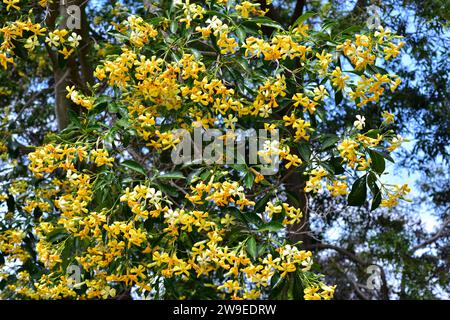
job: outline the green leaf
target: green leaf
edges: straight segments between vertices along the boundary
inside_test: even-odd
[[[244,58],[240,57],[236,58],[231,60],[245,72],[245,73],[250,74],[251,72],[251,71],[250,67],[248,63]]]
[[[156,179],[186,179],[182,172],[178,171],[175,171],[171,172],[165,173],[156,177],[158,178]]]
[[[376,183],[377,182],[377,178],[375,174],[373,172],[369,172],[367,176],[367,184],[372,191],[373,191],[375,187],[378,187]]]
[[[257,255],[258,257],[263,255],[266,251],[267,247],[267,245],[263,244],[264,245],[260,245],[259,244],[258,249]]]
[[[286,285],[287,279],[287,277],[285,277],[281,278],[279,274],[275,273],[271,280],[271,284],[270,299],[273,300],[282,299],[283,292]]]
[[[350,193],[347,200],[349,206],[360,206],[364,205],[367,195],[366,175],[365,175],[356,180],[353,185]]]
[[[188,49],[190,50],[196,59],[200,60],[202,57],[202,56],[201,52],[196,49],[192,48]]]
[[[229,16],[221,12],[214,10],[207,10],[205,13],[206,16],[212,16],[210,17],[215,16],[220,17],[226,20],[231,20]]]
[[[6,201],[7,203],[7,207],[9,212],[14,212],[15,208],[15,201],[14,197],[10,194],[8,194],[8,197]]]
[[[296,20],[292,26],[295,27],[308,19],[317,14],[313,12],[307,12],[303,14],[298,18]]]
[[[70,126],[72,129],[73,132],[73,128],[82,128],[82,125],[79,118],[79,115],[74,112],[71,110],[69,110],[69,114],[68,112],[70,122]]]
[[[251,237],[247,240],[247,244],[246,249],[249,255],[254,259],[258,258],[257,257],[257,248],[256,241],[254,237]]]
[[[261,199],[256,202],[254,209],[255,212],[258,213],[263,212],[264,209],[267,203],[268,202],[271,195],[269,194],[265,194]]]
[[[162,184],[158,184],[159,189],[164,193],[170,195],[168,196],[177,197],[179,196],[178,190],[174,187],[169,185]]]
[[[139,173],[143,175],[146,175],[146,172],[144,168],[140,164],[133,160],[127,160],[123,162],[122,161],[121,165],[134,171]]]
[[[322,145],[321,150],[325,150],[333,146],[338,142],[340,138],[337,135],[333,134],[326,134],[322,136],[320,140],[321,140]]]
[[[275,221],[271,221],[259,229],[258,231],[263,231],[276,232],[284,228],[284,226],[281,222]]]
[[[310,147],[309,143],[305,142],[306,141],[301,141],[298,146],[298,150],[301,157],[304,161],[309,162],[312,153]]]
[[[335,91],[335,96],[334,94],[335,100],[335,105],[337,106],[342,102],[343,98],[343,94],[341,90],[337,91]]]
[[[245,219],[248,225],[250,223],[255,225],[257,226],[260,226],[263,222],[256,212],[248,212],[244,213],[241,213],[244,219]]]
[[[61,264],[63,269],[65,270],[68,266],[75,251],[75,243],[74,238],[70,238],[64,243],[64,247],[61,253],[61,258],[62,262]]]
[[[244,180],[244,186],[245,184],[246,188],[251,189],[253,187],[254,179],[255,179],[254,175],[250,172],[249,172],[245,175]]]
[[[372,200],[371,207],[370,211],[373,211],[379,207],[381,203],[382,199],[381,195],[381,191],[379,189],[378,191],[374,196]]]
[[[192,183],[194,179],[198,179],[200,175],[204,169],[205,168],[200,168],[193,170],[188,174],[187,179],[187,183],[191,184]]]
[[[376,151],[371,149],[368,149],[368,152],[372,161],[371,164],[372,169],[379,174],[382,174],[385,170],[385,160],[383,156],[383,155]]]
[[[366,134],[367,136],[371,138],[376,139],[378,135],[380,132],[380,130],[378,129],[373,129],[369,130]]]
[[[119,107],[117,103],[113,102],[109,104],[108,105],[108,111],[112,113],[118,113],[119,111]]]
[[[390,154],[384,151],[377,151],[378,153],[384,157],[384,158],[392,163],[395,163],[394,159],[390,156]]]
[[[302,300],[304,296],[304,290],[303,285],[301,279],[301,273],[298,268],[296,272],[292,274],[293,280],[293,290],[292,295],[293,293],[293,299],[298,300]]]
[[[246,33],[244,29],[245,28],[238,27],[235,32],[236,32],[236,35],[241,42],[242,43],[244,43],[246,39]]]
[[[95,112],[100,112],[105,110],[108,105],[109,101],[110,103],[111,98],[107,96],[102,96],[98,98],[97,97],[94,107]]]
[[[203,172],[200,175],[200,177],[203,181],[208,180],[210,179],[212,174],[210,170],[207,170]]]
[[[277,29],[283,30],[283,27],[277,22],[267,17],[254,17],[256,18],[251,18],[243,22],[245,23],[250,22],[266,26],[271,27]]]
[[[158,25],[166,19],[163,17],[155,17],[150,19],[149,18],[148,22],[155,26]]]
[[[378,66],[372,65],[368,65],[368,69],[370,72],[371,70],[373,74],[378,74],[376,73],[383,74],[389,74],[390,72],[383,68]]]
[[[233,207],[229,207],[228,210],[233,215],[237,217],[247,225],[247,227],[251,227],[248,225],[253,224],[259,226],[263,223],[261,219],[257,214],[256,212],[251,212],[249,211],[245,213],[243,213],[237,208]]]
[[[339,34],[346,35],[344,34],[351,35],[352,35],[361,31],[361,26],[357,25],[353,25],[341,31]]]
[[[65,228],[56,228],[47,234],[46,239],[46,241],[52,243],[56,243],[63,239],[68,237],[69,235],[66,230]]]
[[[25,49],[24,44],[23,42],[20,42],[14,39],[13,38],[12,42],[14,50],[13,50],[15,55],[20,58],[26,60],[28,59],[29,55],[29,54],[28,50]]]
[[[332,157],[328,162],[331,168],[333,169],[335,175],[336,174],[344,174],[345,170],[343,166],[342,165],[342,158],[338,157]]]
[[[130,128],[130,124],[128,120],[126,118],[122,118],[118,120],[117,120],[115,124],[116,125],[119,127],[123,127],[122,128],[126,129]]]
[[[373,196],[370,210],[372,211],[378,208],[381,203],[382,200],[381,191],[377,184],[377,179],[376,175],[372,172],[370,172],[367,177],[367,183],[371,191]]]
[[[173,20],[170,25],[170,29],[171,33],[176,34],[178,29],[178,22],[177,20]]]

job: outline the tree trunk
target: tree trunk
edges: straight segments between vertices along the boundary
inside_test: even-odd
[[[66,88],[69,84],[68,78],[69,74],[69,69],[65,70],[58,67],[54,68],[55,92],[55,113],[57,121],[58,126],[58,130],[60,131],[67,127],[69,123],[69,119],[68,112],[71,102],[66,97],[67,93]]]
[[[289,176],[286,180],[285,186],[287,191],[291,193],[298,201],[300,205],[299,209],[301,209],[303,216],[300,223],[291,225],[288,228],[288,239],[295,243],[301,241],[304,245],[309,246],[314,242],[310,235],[309,211],[308,210],[308,198],[306,193],[304,190],[305,185],[305,181],[302,176],[297,170],[292,172],[288,172]],[[295,203],[290,202],[291,206]]]
[[[77,6],[80,10],[80,30],[75,29],[71,31],[80,34],[83,38],[80,42],[78,61],[74,55],[62,63],[58,54],[51,48],[47,46],[47,50],[51,59],[55,84],[55,113],[58,130],[60,131],[66,128],[69,123],[69,110],[73,103],[66,97],[67,94],[66,87],[75,84],[79,86],[79,89],[87,93],[87,83],[93,83],[94,81],[91,67],[88,61],[88,54],[90,46],[89,39],[89,28],[85,12],[87,1],[79,0],[62,0],[51,3],[49,9],[50,13],[47,18],[47,24],[50,29],[68,29],[72,18],[69,14],[68,8],[73,5]],[[61,18],[59,25],[55,25],[58,18]]]

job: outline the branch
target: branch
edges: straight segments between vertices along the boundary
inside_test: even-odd
[[[128,151],[130,155],[131,155],[133,159],[145,168],[147,169],[146,166],[146,157],[139,152],[139,151],[135,149],[131,146],[130,146],[128,147],[127,147],[126,151]]]
[[[362,259],[355,254],[343,248],[334,245],[321,243],[317,243],[309,246],[306,246],[305,250],[317,249],[321,248],[322,249],[331,249],[336,251],[346,256],[352,261],[360,264],[364,266],[367,266],[371,264],[370,262],[362,260]]]
[[[363,266],[376,265],[380,270],[380,276],[382,281],[381,292],[383,299],[389,299],[389,288],[387,282],[386,274],[382,266],[362,259],[355,254],[347,250],[337,246],[329,244],[317,243],[309,247],[315,248],[332,249],[348,257],[352,261],[358,263]],[[361,291],[361,297],[366,297]],[[355,285],[355,289],[359,290],[359,286],[358,289]],[[309,246],[306,246],[307,251]]]
[[[450,220],[448,217],[444,222],[442,226],[432,237],[425,241],[419,244],[412,248],[412,250],[411,250],[413,253],[419,249],[426,247],[428,245],[433,243],[443,236],[450,234],[450,230],[446,230],[446,229],[450,222]]]
[[[360,288],[358,283],[357,283],[352,279],[348,276],[348,272],[346,272],[336,264],[336,269],[337,267],[338,271],[345,275],[345,276],[352,284],[356,292],[356,295],[363,300],[371,300],[369,297],[364,294]]]

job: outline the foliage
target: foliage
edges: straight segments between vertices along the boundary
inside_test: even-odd
[[[289,227],[301,223],[306,210],[289,198],[284,181],[294,171],[306,180],[303,191],[314,197],[320,192],[328,192],[334,197],[348,195],[348,205],[363,206],[370,196],[372,211],[380,206],[393,208],[409,191],[408,185],[385,185],[380,178],[391,153],[401,145],[404,139],[393,130],[393,114],[380,111],[381,117],[369,124],[361,113],[330,132],[327,123],[348,104],[358,111],[379,102],[381,97],[399,86],[401,78],[377,66],[377,61],[395,58],[404,44],[393,32],[382,27],[376,30],[333,31],[328,23],[313,29],[304,21],[313,15],[307,13],[291,26],[284,26],[268,17],[258,3],[226,1],[183,2],[135,13],[118,4],[103,17],[96,17],[92,33],[104,33],[96,44],[90,46],[89,62],[85,59],[82,34],[65,29],[62,21],[42,20],[50,3],[43,1],[26,5],[5,1],[7,14],[2,15],[3,23],[0,62],[4,69],[1,77],[33,75],[41,81],[4,90],[9,103],[20,108],[14,99],[44,83],[51,87],[47,79],[53,75],[56,89],[66,80],[57,76],[61,71],[79,69],[70,79],[62,102],[58,89],[54,100],[48,99],[44,103],[55,104],[60,132],[46,134],[42,145],[31,151],[16,143],[27,136],[17,138],[13,119],[21,114],[19,109],[4,110],[2,155],[5,174],[1,198],[5,205],[0,233],[1,295],[7,298],[105,298],[128,295],[131,289],[154,298],[231,298],[235,299],[278,298],[331,299],[336,286],[326,284],[313,266],[312,253],[288,237]],[[259,165],[204,163],[170,164],[170,152],[181,140],[174,132],[180,129],[221,129],[226,143],[233,143],[238,129],[280,130],[280,142],[267,145],[257,153],[262,157],[279,156],[283,165],[274,176],[263,176]],[[73,265],[82,267],[82,282],[71,283],[68,271]],[[60,106],[67,106],[68,126],[62,118]],[[93,74],[97,80],[90,81],[89,64],[97,64]],[[28,173],[24,167],[24,154],[28,153]],[[346,184],[354,180],[351,192]],[[18,167],[13,159],[21,159]]]

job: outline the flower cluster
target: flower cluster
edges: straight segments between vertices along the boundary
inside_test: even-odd
[[[351,194],[347,184],[351,176],[359,175],[358,184],[367,183],[383,207],[394,207],[409,191],[407,186],[385,186],[380,178],[384,171],[384,161],[404,140],[390,128],[395,115],[384,111],[378,126],[370,127],[361,114],[337,132],[322,133],[322,124],[335,101],[344,100],[359,109],[379,102],[385,92],[397,90],[400,78],[376,68],[377,58],[394,59],[403,45],[392,32],[381,27],[374,32],[362,32],[352,37],[340,35],[327,42],[318,31],[303,22],[286,29],[274,23],[272,35],[260,33],[260,21],[270,21],[258,4],[243,0],[233,6],[230,1],[210,1],[200,4],[176,0],[168,13],[148,20],[130,13],[118,4],[113,9],[116,42],[97,48],[102,59],[95,68],[96,84],[84,90],[75,85],[67,87],[67,99],[80,106],[78,117],[80,121],[61,133],[49,135],[44,145],[29,153],[29,169],[34,176],[33,184],[18,179],[9,186],[8,194],[0,195],[0,201],[8,201],[11,197],[22,198],[26,220],[34,217],[31,235],[37,238],[35,247],[41,272],[37,275],[22,273],[8,291],[25,298],[108,298],[133,289],[157,298],[206,297],[241,299],[267,298],[280,286],[300,292],[304,299],[332,299],[335,287],[325,284],[314,268],[311,251],[302,250],[301,243],[292,244],[288,231],[301,224],[306,211],[287,193],[289,175],[298,174],[298,182],[306,193],[326,192],[336,197]],[[276,175],[264,177],[261,164],[224,163],[222,157],[215,163],[169,164],[168,155],[182,141],[175,131],[182,129],[192,132],[200,129],[227,129],[220,137],[227,145],[236,142],[239,129],[263,129],[280,135],[280,141],[267,141],[256,151],[265,163],[283,163]],[[67,60],[83,40],[76,34],[62,28],[49,32],[39,24],[18,20],[0,29],[4,39],[0,47],[0,63],[5,69],[13,62],[14,44],[26,34],[25,49],[36,50],[40,36]],[[0,251],[10,260],[24,261],[31,257],[23,248],[28,239],[25,230],[11,229],[0,234]],[[70,265],[80,268],[80,281],[74,283],[66,273]],[[20,8],[17,0],[5,1],[8,10]],[[0,153],[5,152],[6,145],[0,143]]]

